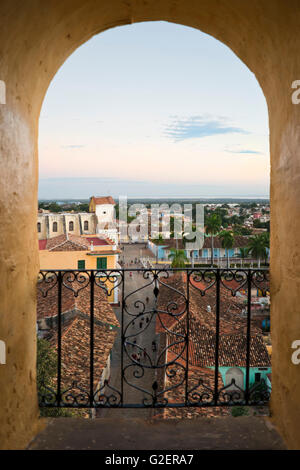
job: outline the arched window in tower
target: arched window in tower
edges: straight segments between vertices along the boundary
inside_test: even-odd
[[[69,229],[70,233],[72,231],[74,231],[74,223],[75,222],[71,221],[69,223]]]
[[[57,232],[58,231],[58,227],[57,222],[53,222],[53,232]]]
[[[41,231],[41,224],[39,221],[37,224],[37,229],[40,234]]]
[[[89,230],[89,222],[88,221],[84,221],[84,230],[87,231]]]

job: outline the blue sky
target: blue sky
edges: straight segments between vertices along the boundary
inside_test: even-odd
[[[46,95],[41,112],[39,142],[40,179],[39,198],[86,198],[93,194],[103,195],[109,192],[116,197],[120,194],[126,194],[130,197],[173,196],[267,196],[269,189],[269,148],[267,107],[263,94],[253,74],[225,45],[197,30],[164,22],[149,22],[114,28],[94,37],[72,54],[55,76]]]

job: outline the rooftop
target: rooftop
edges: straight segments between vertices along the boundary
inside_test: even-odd
[[[111,196],[106,196],[102,197],[98,196],[97,197],[93,196],[92,195],[91,200],[93,199],[96,205],[100,205],[109,204],[115,205],[116,204],[114,200]]]
[[[103,237],[82,237],[67,233],[49,239],[39,240],[39,250],[60,251],[81,251],[90,249],[91,245],[96,246],[106,246],[114,244],[109,240]]]

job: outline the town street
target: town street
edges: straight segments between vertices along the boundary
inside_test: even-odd
[[[145,279],[142,273],[133,270],[131,276],[129,271],[125,273],[125,281],[124,298],[126,302],[122,322],[122,306],[114,309],[120,325],[117,337],[111,354],[111,376],[109,385],[121,392],[121,375],[122,363],[121,336],[122,324],[125,337],[129,343],[135,343],[136,347],[127,343],[123,351],[123,368],[124,372],[123,393],[124,404],[129,405],[137,404],[142,405],[144,400],[151,402],[151,396],[147,392],[153,393],[152,386],[156,379],[155,370],[147,367],[155,360],[156,352],[152,350],[153,346],[152,342],[156,340],[155,335],[155,316],[151,317],[151,313],[147,315],[154,307],[155,298],[153,293],[154,283],[148,286],[152,279]],[[140,261],[140,257],[151,256],[151,253],[140,244],[125,245],[121,259],[125,264],[124,268],[142,268]],[[110,408],[97,411],[97,417],[117,415],[132,417],[150,417],[151,409],[128,408],[123,410]],[[119,292],[119,298],[122,303],[122,289],[120,285]],[[106,395],[114,393],[107,388]],[[137,315],[144,311],[146,313],[137,317]],[[130,295],[138,289],[142,289],[132,295]],[[126,383],[126,379],[130,384]]]

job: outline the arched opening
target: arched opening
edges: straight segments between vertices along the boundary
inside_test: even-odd
[[[1,428],[3,447],[25,446],[36,430],[37,405],[32,399],[35,394],[35,346],[31,340],[35,335],[35,282],[38,269],[38,251],[32,248],[36,245],[37,157],[37,127],[39,110],[50,81],[63,62],[73,51],[96,33],[117,25],[147,20],[164,20],[187,25],[204,31],[228,45],[255,74],[267,99],[269,111],[271,150],[272,249],[276,256],[271,259],[272,293],[273,365],[273,417],[291,446],[295,448],[299,445],[299,420],[296,412],[299,394],[299,381],[295,379],[297,368],[291,361],[289,352],[299,326],[298,297],[299,270],[298,221],[299,185],[295,185],[299,172],[299,115],[290,98],[291,84],[300,70],[298,25],[299,15],[293,3],[279,2],[275,6],[269,2],[242,2],[232,7],[232,1],[177,2],[166,1],[155,4],[135,2],[126,4],[116,0],[111,3],[87,1],[79,6],[54,0],[50,6],[42,6],[42,2],[24,5],[16,28],[16,1],[4,2],[1,6],[7,22],[0,33],[3,50],[3,81],[13,85],[6,88],[6,107],[0,107],[4,125],[0,131],[5,134],[2,150],[7,157],[2,165],[4,186],[0,189],[4,217],[10,222],[2,229],[6,258],[18,256],[19,263],[13,270],[9,264],[3,264],[3,275],[7,280],[2,300],[1,331],[7,344],[9,359],[1,377],[1,412],[7,424]],[[15,232],[13,220],[18,220],[24,230]],[[6,406],[13,395],[17,406],[11,409]],[[24,276],[24,266],[28,264],[28,253],[32,261]],[[28,342],[21,341],[25,330],[28,334]]]
[[[236,389],[235,385],[240,389],[244,390],[244,374],[242,370],[240,368],[236,367],[231,367],[233,368],[228,369],[226,373],[226,385],[230,385],[232,386],[227,388],[232,390]],[[234,379],[234,384],[233,382]]]
[[[63,181],[60,188],[55,187],[53,194],[64,200],[65,194],[59,191],[70,183],[70,176],[77,174],[74,183],[76,192],[81,187],[79,174],[95,178],[100,175],[104,176],[104,181],[100,180],[98,186],[102,188],[107,178],[111,184],[114,176],[118,177],[125,176],[147,176],[160,173],[164,174],[164,178],[171,180],[174,172],[177,179],[184,174],[190,174],[190,178],[195,177],[202,172],[220,178],[214,181],[215,186],[226,183],[226,177],[235,175],[238,179],[238,183],[244,187],[247,182],[242,178],[250,174],[251,167],[250,162],[256,159],[251,186],[257,178],[257,167],[261,170],[262,152],[258,145],[262,143],[255,139],[257,134],[267,134],[267,115],[264,99],[254,77],[249,71],[226,47],[199,31],[179,26],[160,23],[142,23],[137,26],[122,27],[100,35],[91,42],[94,48],[101,36],[108,38],[104,48],[99,50],[104,54],[107,46],[115,35],[119,34],[118,50],[122,44],[124,48],[116,55],[115,51],[110,47],[109,52],[109,60],[99,53],[101,66],[100,71],[96,68],[91,72],[87,65],[85,75],[79,76],[77,81],[85,85],[81,88],[76,87],[77,82],[73,79],[74,95],[69,94],[67,102],[63,102],[64,96],[62,83],[64,72],[64,66],[59,72],[57,80],[53,81],[49,89],[41,115],[40,142],[40,158],[44,166],[40,166],[44,172],[48,162],[56,176],[54,180],[57,185],[58,170],[64,171],[69,181]],[[109,264],[113,268],[117,268],[116,264],[111,264],[105,253],[101,253],[101,248],[95,247],[94,242],[99,242],[95,236],[91,242],[93,251],[85,261],[81,254],[77,253],[77,258],[72,257],[73,265],[63,265],[59,262],[50,266],[42,264],[41,257],[41,270],[48,268],[53,270],[58,266],[63,269],[76,269],[95,268],[100,271],[106,269]],[[126,57],[126,52],[129,48],[124,37],[120,36],[121,31],[133,29],[135,34],[144,28],[148,31],[148,41],[146,40],[145,62],[141,64],[140,54]],[[94,203],[93,212],[97,218],[103,222],[103,234],[113,206],[110,196],[104,195],[101,197],[93,197],[90,202],[88,211]],[[93,103],[97,111],[97,125],[100,119],[101,126],[94,131],[98,138],[98,144],[103,143],[102,153],[90,155],[94,149],[89,145],[93,138],[90,121],[88,127],[88,135],[85,135],[84,127],[87,119],[95,118],[95,112],[92,108]],[[166,56],[158,57],[158,47],[150,54],[154,33],[159,37],[159,49],[161,50],[171,43],[170,39],[162,41],[163,32],[167,38],[167,30],[173,40],[172,47],[176,52],[168,64],[167,60],[171,53],[168,46]],[[156,135],[150,127],[154,117],[158,120],[169,119],[169,114],[183,114],[189,111],[191,116],[185,119],[181,118],[172,119],[159,129],[159,133],[163,135],[159,146],[157,142],[161,136]],[[235,378],[238,385],[243,390],[243,377],[236,376],[240,370],[234,369],[226,375],[226,381],[220,376],[220,383],[215,386],[218,390],[231,383],[231,379]],[[72,117],[66,113],[69,106],[74,113],[73,105],[77,98],[78,102],[76,106],[79,119],[73,119],[80,122],[75,133],[73,125],[62,124],[72,122]],[[146,130],[149,138],[140,146],[134,155],[134,145],[142,139],[136,130],[140,124]],[[111,67],[112,64],[121,63],[122,60],[131,64],[130,71],[123,70],[122,75],[117,73],[116,69]],[[83,70],[79,65],[70,58],[65,65],[67,78],[69,78],[68,71]],[[82,213],[76,216],[72,214],[72,219],[77,216],[76,228],[77,232],[73,235],[82,236],[82,221],[86,214]],[[67,262],[67,257],[63,252],[61,245],[51,250],[53,255],[59,256]],[[134,139],[134,130],[138,135],[131,148],[124,139],[122,131]],[[175,83],[176,69],[179,73],[178,63],[182,63],[186,72]],[[222,72],[225,85],[218,93],[216,87],[218,79]],[[192,52],[189,63],[186,57],[190,47],[197,44],[205,44]],[[157,342],[155,328],[151,328],[151,318],[148,330],[148,336],[152,335],[152,342]],[[260,105],[263,116],[264,126],[263,131],[256,113]],[[85,108],[81,109],[82,103],[79,102],[79,96],[86,103],[91,100],[87,108],[89,114],[85,115]],[[207,318],[215,314],[215,308],[207,305],[206,314]],[[216,116],[225,116],[229,109],[229,103],[231,112],[236,115],[236,122],[229,123],[233,119],[232,115],[222,118]],[[103,120],[107,117],[113,124],[113,131],[108,127],[103,126]],[[134,108],[136,93],[138,104],[136,114],[133,119],[130,109]],[[88,61],[94,68],[97,60],[87,52]],[[191,37],[184,44],[184,36],[180,36],[184,30],[188,30]],[[237,94],[231,96],[228,84],[231,76],[234,82],[231,86]],[[45,151],[47,144],[55,144],[55,135],[59,135],[57,148],[50,147]],[[130,39],[131,43],[142,44],[140,38],[133,35]],[[112,151],[111,147],[118,143],[120,139],[121,152]],[[51,99],[59,111],[51,116]],[[198,337],[193,337],[195,347],[201,348],[201,342]],[[220,258],[221,247],[216,247],[214,251],[215,258]],[[196,51],[200,65],[198,70],[194,63],[194,56]],[[149,347],[148,343],[136,344],[143,351]],[[204,58],[216,55],[213,67],[210,59],[206,63]],[[217,64],[228,61],[226,72]],[[53,133],[47,141],[45,136],[49,126]],[[96,192],[93,186],[85,196],[89,197]],[[74,225],[72,221],[68,224],[69,233],[74,231]],[[196,180],[188,179],[185,187],[190,187]],[[206,368],[207,382],[211,377],[211,369]],[[133,128],[126,128],[126,121],[133,121]],[[93,267],[90,261],[97,251],[97,257]],[[136,237],[132,241],[137,241],[141,230],[137,226]],[[143,102],[143,97],[147,92],[150,96],[150,100]],[[157,265],[160,260],[160,250],[157,249],[156,257]],[[68,193],[73,199],[79,196],[78,192]],[[114,100],[115,90],[119,90],[117,103]],[[146,120],[142,107],[146,110],[145,114],[150,113],[150,119]],[[216,336],[215,327],[211,325],[210,333]],[[184,82],[184,75],[189,76],[188,87]],[[196,260],[200,257],[199,251],[195,250],[194,256]],[[267,135],[264,139],[265,148],[269,147]],[[204,321],[196,326],[201,330],[206,323]],[[247,341],[247,333],[242,333],[245,346]],[[176,61],[175,68],[171,69],[168,76],[168,68]],[[66,247],[66,251],[72,251],[71,241]],[[146,294],[139,299],[142,303],[146,303]],[[224,104],[219,108],[223,96],[227,96]],[[83,226],[84,231],[88,230],[88,225],[86,220]],[[247,109],[246,121],[243,121],[244,109]],[[218,56],[218,48],[223,51],[224,56]],[[138,83],[143,83],[146,89],[138,88]],[[156,93],[158,95],[156,107],[153,103]],[[243,291],[244,301],[247,302],[247,293]],[[100,390],[104,385],[104,380],[100,379]],[[179,43],[182,47],[181,56],[178,51]],[[170,82],[173,87],[170,94],[168,88]],[[97,98],[101,104],[101,115],[97,102]],[[123,110],[125,110],[122,120],[118,120]],[[175,39],[177,35],[181,37],[176,45]],[[135,268],[141,267],[136,263],[130,265]],[[209,74],[209,66],[213,68],[213,74]],[[269,367],[269,359],[262,365]],[[122,101],[121,90],[127,101]],[[91,76],[95,77],[96,87],[92,81]],[[137,72],[145,68],[144,75]],[[128,404],[133,406],[141,397],[137,397],[136,402]],[[198,298],[197,308],[202,308]],[[45,303],[43,299],[43,316],[45,311]],[[125,312],[125,322],[130,319]],[[128,83],[133,82],[132,88],[128,88]],[[126,148],[126,160],[122,157]],[[137,280],[138,283],[144,279],[140,276]],[[72,384],[62,383],[65,388]],[[50,194],[44,194],[46,199],[50,198]],[[246,319],[243,318],[245,328],[247,328]],[[232,315],[232,324],[237,315]],[[59,91],[55,96],[55,85]],[[252,140],[246,141],[250,133]],[[156,138],[155,145],[151,144],[153,139]],[[141,193],[140,198],[149,195]],[[73,249],[79,252],[77,244]],[[166,254],[167,262],[171,253]],[[239,66],[243,70],[239,76]],[[132,180],[130,184],[130,190],[134,184]],[[139,284],[141,295],[143,286]],[[193,82],[191,75],[197,77]],[[229,182],[232,190],[233,180]],[[76,396],[75,389],[70,392]],[[235,261],[233,252],[230,257]],[[131,47],[130,51],[132,55],[134,47]],[[117,81],[115,75],[122,78]],[[210,168],[207,162],[213,162]],[[142,328],[142,319],[138,324]],[[254,115],[251,123],[250,114]],[[160,331],[161,337],[166,332]],[[81,49],[88,50],[87,45]],[[149,82],[145,81],[150,74]],[[69,80],[66,80],[67,85],[69,89]],[[132,294],[126,291],[125,296]],[[157,75],[157,83],[153,83]],[[231,315],[228,307],[227,315]],[[137,75],[136,82],[132,79]],[[211,110],[213,116],[208,116]],[[135,278],[135,273],[129,276]],[[258,90],[254,93],[255,85]],[[189,88],[187,95],[184,91]],[[107,139],[111,135],[111,142]],[[58,169],[54,167],[56,161]],[[106,369],[107,376],[110,377],[109,373]],[[63,133],[58,134],[61,128]],[[176,107],[180,110],[176,113]],[[264,160],[268,160],[267,154]],[[119,193],[113,193],[114,197]],[[147,353],[143,357],[147,359]],[[134,353],[140,360],[139,355]],[[191,69],[189,73],[188,64]],[[94,236],[98,234],[91,232]],[[212,152],[210,146],[214,148]],[[120,133],[121,137],[117,138]]]

